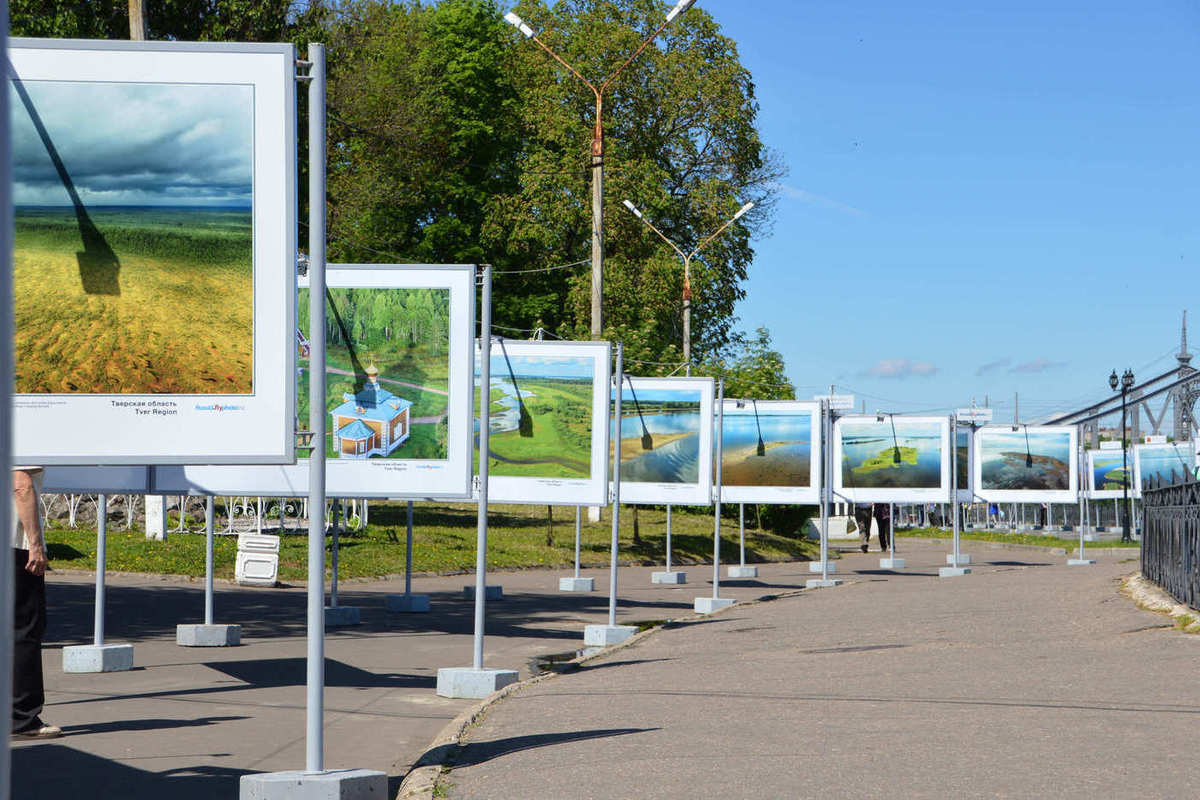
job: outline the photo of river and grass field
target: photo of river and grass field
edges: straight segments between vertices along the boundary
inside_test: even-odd
[[[1122,490],[1126,484],[1127,476],[1127,470],[1123,465],[1122,450],[1098,450],[1091,451],[1092,481],[1091,487],[1092,491],[1103,491]],[[1128,458],[1131,467],[1132,454]],[[1133,488],[1131,483],[1128,488]]]
[[[441,288],[330,288],[327,295],[326,366],[327,412],[342,410],[344,417],[360,417],[363,425],[378,428],[403,409],[408,416],[408,438],[394,448],[368,458],[443,460],[447,458],[447,412],[449,393],[450,289]],[[309,417],[309,392],[310,367],[306,348],[301,343],[298,358],[297,416],[305,428]],[[309,289],[300,289],[298,311],[301,335],[309,339]],[[331,419],[327,419],[326,455],[331,458],[350,457],[343,448],[335,447]]]
[[[942,426],[935,422],[916,422],[897,417],[881,421],[841,422],[841,470],[842,486],[847,489],[865,489],[888,488],[909,489],[937,488],[941,486],[942,452]]]
[[[701,390],[686,388],[639,389],[634,392],[626,381],[622,394],[622,417],[620,421],[621,453],[621,480],[631,482],[697,484],[700,479]],[[615,424],[612,435],[615,442]]]
[[[1067,430],[1042,431],[1035,428],[1027,430],[1023,427],[1017,431],[1005,430],[982,430],[976,442],[981,463],[981,490],[1065,491],[1070,489],[1071,434]]]
[[[812,413],[808,411],[784,411],[759,409],[757,415],[748,403],[745,408],[731,409],[727,406],[723,416],[722,457],[722,483],[726,486],[768,486],[808,488],[812,485],[811,463],[812,447]]]
[[[493,351],[490,367],[489,474],[493,476],[576,479],[591,478],[591,443],[595,360],[587,357],[531,356]],[[478,368],[474,385],[479,386]],[[508,345],[509,351],[521,345]],[[478,436],[474,452],[478,455]],[[476,432],[479,423],[476,413]]]
[[[1152,480],[1170,483],[1181,479],[1183,475],[1192,471],[1195,465],[1194,449],[1192,443],[1167,443],[1169,444],[1142,445],[1137,448],[1140,485],[1143,489],[1147,488]]]
[[[253,92],[248,86],[16,81],[10,84],[14,173],[15,237],[14,260],[16,392],[28,394],[195,394],[246,395],[254,392],[253,151]]]

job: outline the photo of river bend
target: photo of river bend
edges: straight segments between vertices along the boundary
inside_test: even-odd
[[[752,407],[731,410],[727,405],[723,419],[722,456],[722,483],[726,486],[769,486],[806,488],[811,486],[812,415],[810,411],[775,411],[760,409],[756,415]],[[763,446],[762,455],[758,449],[760,435]]]
[[[1127,471],[1123,464],[1122,451],[1092,451],[1091,456],[1092,476],[1091,490],[1096,491],[1103,491],[1122,490],[1125,485]]]
[[[847,489],[885,488],[914,489],[940,488],[941,484],[943,426],[936,422],[916,421],[895,418],[878,421],[841,423],[841,470],[842,486]]]
[[[1015,432],[1007,429],[982,430],[977,440],[981,465],[981,490],[1061,491],[1070,490],[1071,434],[1066,430],[1021,429]]]
[[[623,388],[620,428],[621,448],[621,480],[630,482],[695,484],[699,482],[701,412],[700,407],[701,392],[697,389],[639,389],[635,394],[626,382]],[[644,449],[643,441],[648,433],[651,449]]]

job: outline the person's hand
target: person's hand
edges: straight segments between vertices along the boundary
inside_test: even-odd
[[[25,566],[25,570],[36,576],[43,576],[48,566],[48,559],[44,547],[40,544],[36,544],[31,546],[28,552],[28,558]]]

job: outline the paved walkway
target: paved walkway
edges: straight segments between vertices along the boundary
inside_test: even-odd
[[[928,544],[904,548],[909,567],[901,575],[873,571],[878,555],[849,555],[842,564],[846,585],[731,609],[707,619],[673,626],[579,669],[520,690],[493,706],[456,754],[457,767],[447,776],[451,798],[938,797],[1195,797],[1200,778],[1193,745],[1200,715],[1200,684],[1195,680],[1200,638],[1176,632],[1166,617],[1140,610],[1117,592],[1119,578],[1136,570],[1135,553],[1102,553],[1097,567],[1066,567],[1064,557],[968,548],[981,563],[969,577],[940,580],[934,576],[945,549]]]

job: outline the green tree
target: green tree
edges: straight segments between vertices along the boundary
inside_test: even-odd
[[[783,357],[773,347],[769,330],[765,327],[759,327],[751,337],[739,332],[732,335],[728,344],[719,351],[716,356],[700,366],[697,373],[725,379],[725,397],[786,400],[795,400],[795,389],[787,378]]]
[[[297,12],[305,5],[291,0],[156,0],[146,4],[147,38],[186,41],[228,41],[265,42],[288,41]],[[129,39],[128,2],[122,0],[10,0],[10,28],[13,36],[62,38]]]

